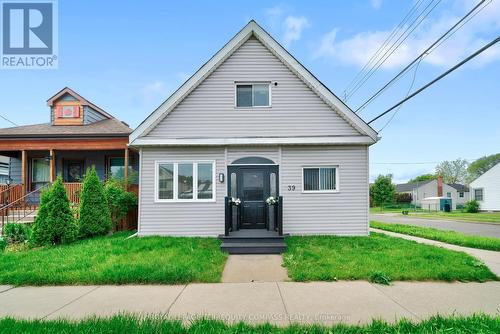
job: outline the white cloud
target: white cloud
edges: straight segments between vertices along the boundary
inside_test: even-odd
[[[279,5],[269,8],[264,11],[266,17],[269,25],[271,29],[281,31],[281,39],[285,47],[289,47],[293,42],[300,40],[303,30],[307,28],[311,25],[309,21],[306,17],[302,16],[287,15],[287,13],[291,11],[289,8],[283,5]]]
[[[297,41],[301,38],[302,30],[310,26],[308,19],[302,16],[299,17],[295,16],[287,16],[283,23],[284,33],[284,45],[288,47],[292,42]]]
[[[429,64],[442,67],[448,67],[464,58],[491,40],[493,35],[497,35],[500,28],[500,1],[492,1],[489,5],[442,45],[426,57],[423,61]],[[354,65],[360,67],[365,64],[389,35],[392,31],[371,31],[361,32],[353,36],[340,40],[337,35],[340,29],[336,28],[323,35],[314,53],[314,57],[328,59],[344,64]],[[383,63],[382,68],[396,68],[406,64],[412,60],[447,30],[476,4],[470,1],[457,0],[453,5],[451,10],[444,11],[435,18],[425,20],[391,56]],[[475,66],[479,66],[495,60],[500,59],[500,46],[496,46],[478,57],[474,62]],[[387,50],[383,50],[380,54],[384,54]]]
[[[377,10],[381,7],[382,3],[382,0],[370,0],[370,3],[373,8]]]
[[[157,80],[153,82],[146,85],[139,90],[139,95],[143,103],[147,104],[156,103],[162,99],[166,99],[169,89],[163,81]]]

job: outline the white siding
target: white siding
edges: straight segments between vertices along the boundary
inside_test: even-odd
[[[364,146],[322,146],[310,147],[298,146],[288,147],[281,147],[281,157],[279,147],[249,147],[235,148],[231,147],[191,148],[143,148],[141,155],[141,170],[139,235],[153,235],[216,236],[224,233],[224,199],[227,189],[227,180],[222,184],[216,181],[216,202],[204,203],[189,202],[185,203],[155,203],[154,198],[155,161],[160,160],[178,161],[187,160],[216,160],[216,174],[221,173],[227,174],[226,157],[229,164],[236,159],[248,156],[261,156],[266,157],[280,164],[280,193],[284,198],[284,232],[292,234],[327,234],[350,235],[368,235],[368,148]],[[339,165],[339,179],[340,193],[326,193],[306,194],[302,193],[302,166],[321,165]],[[295,185],[295,191],[288,191],[288,185]]]
[[[216,181],[216,202],[170,202],[156,203],[154,191],[155,173],[155,161],[160,160],[176,161],[189,160],[216,160],[216,173],[225,172],[224,159],[224,148],[218,147],[211,148],[163,148],[153,149],[143,148],[141,155],[140,206],[139,235],[171,235],[194,236],[216,236],[224,233],[224,199],[226,192],[226,183],[222,184]]]
[[[326,234],[349,235],[368,235],[368,150],[366,146],[325,147],[282,147],[282,154],[281,176],[282,182],[280,189],[283,197],[283,209],[284,233],[297,234]],[[329,165],[339,165],[339,193],[302,193],[302,166]],[[295,185],[295,191],[288,191],[288,185]]]
[[[474,200],[474,189],[483,188],[483,201],[480,201],[480,209],[487,211],[500,211],[500,163],[486,172],[474,181],[470,183],[470,197]]]
[[[331,136],[360,135],[353,127],[333,110],[299,78],[263,45],[256,38],[250,38],[166,116],[146,137],[155,138],[255,137],[306,136]],[[271,82],[272,107],[268,108],[235,108],[235,81],[264,81]]]

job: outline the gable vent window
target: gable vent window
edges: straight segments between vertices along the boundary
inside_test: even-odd
[[[250,84],[244,83],[246,84],[236,84],[236,107],[271,107],[270,84],[266,83],[258,83]]]

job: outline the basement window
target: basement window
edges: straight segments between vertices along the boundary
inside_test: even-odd
[[[270,84],[268,83],[237,83],[236,86],[236,101],[235,105],[239,108],[260,107],[271,107]]]

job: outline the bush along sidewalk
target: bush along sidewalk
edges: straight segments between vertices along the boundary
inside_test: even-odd
[[[138,201],[137,197],[134,193],[126,191],[128,185],[121,181],[111,178],[105,184],[104,188],[105,194],[109,208],[114,229],[117,230],[120,222],[127,214],[133,207],[137,206]]]
[[[83,184],[80,200],[79,235],[83,238],[105,235],[110,232],[112,227],[111,216],[103,185],[100,180],[94,167],[87,169],[87,170]]]
[[[34,246],[41,246],[59,244],[65,244],[70,243],[76,240],[78,232],[78,228],[70,207],[69,201],[61,177],[58,177],[50,188],[42,192],[40,207],[39,211],[33,225],[31,243]]]

